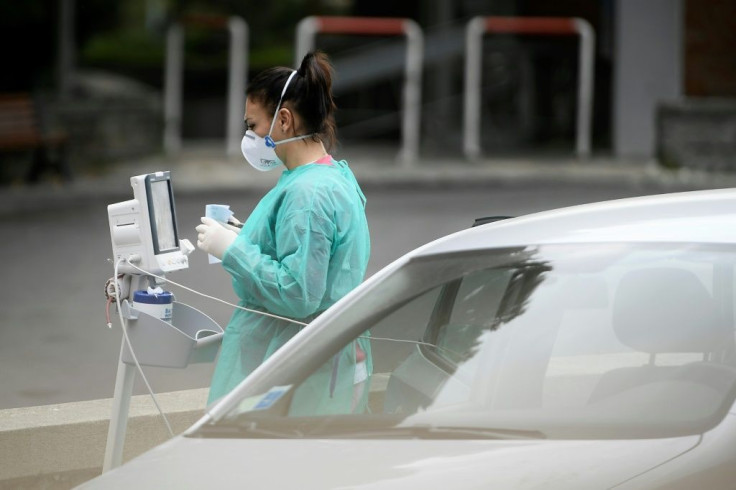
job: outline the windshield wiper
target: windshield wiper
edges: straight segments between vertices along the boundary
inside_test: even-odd
[[[375,428],[350,432],[332,433],[328,436],[335,438],[406,438],[429,439],[489,439],[496,440],[519,439],[546,439],[546,435],[542,431],[499,428],[471,427],[459,426],[461,427],[418,425],[416,426],[401,426],[379,429]]]
[[[326,418],[315,417],[301,418],[251,418],[233,423],[220,423],[202,427],[198,433],[198,437],[232,438],[311,439],[315,438],[334,439],[413,439],[442,440],[463,439],[488,440],[547,439],[546,435],[540,431],[509,428],[462,426],[437,426],[428,424],[402,425],[399,417],[388,417],[369,421],[352,417],[333,417]]]
[[[197,437],[212,438],[246,438],[250,436],[254,438],[285,439],[295,439],[302,438],[306,435],[301,431],[295,428],[286,427],[281,430],[274,430],[270,428],[264,428],[254,421],[247,424],[218,424],[202,426],[193,436]]]

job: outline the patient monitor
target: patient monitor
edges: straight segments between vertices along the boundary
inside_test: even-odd
[[[188,254],[192,245],[186,240],[179,241],[173,191],[169,170],[131,177],[134,199],[109,205],[108,210],[109,223],[114,259],[116,263],[122,259],[119,268],[120,273],[141,273],[125,262],[126,260],[153,275],[188,268]]]
[[[171,177],[168,170],[130,177],[134,199],[108,205],[109,226],[116,274],[105,284],[109,307],[113,300],[117,304],[124,335],[118,365],[113,404],[102,471],[107,471],[121,464],[130,402],[133,391],[135,368],[140,370],[141,377],[145,380],[141,366],[183,368],[193,363],[211,362],[215,359],[224,330],[213,320],[195,308],[177,301],[171,303],[170,319],[165,318],[133,301],[136,291],[141,290],[155,296],[158,292],[149,290],[151,285],[167,282],[164,275],[169,272],[188,268],[188,255],[195,249],[188,240],[179,238]],[[158,408],[153,391],[146,380],[147,386]]]

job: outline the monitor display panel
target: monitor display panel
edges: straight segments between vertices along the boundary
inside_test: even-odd
[[[151,233],[153,241],[154,253],[157,254],[178,250],[179,246],[177,235],[175,210],[170,179],[167,174],[164,178],[159,178],[151,176],[147,180],[149,213],[151,224]]]

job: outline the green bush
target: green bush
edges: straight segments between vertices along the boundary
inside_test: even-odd
[[[165,44],[162,39],[157,39],[143,31],[131,31],[127,32],[113,31],[98,34],[89,40],[83,48],[81,55],[81,60],[85,65],[100,66],[111,66],[128,65],[142,67],[162,66],[165,54]]]

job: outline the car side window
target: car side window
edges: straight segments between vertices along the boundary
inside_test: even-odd
[[[450,298],[444,296],[443,301],[451,302],[447,322],[440,325],[436,332],[437,355],[454,365],[458,364],[466,360],[472,354],[480,336],[485,331],[489,331],[497,318],[501,303],[513,274],[513,270],[505,269],[492,269],[474,272],[462,278],[454,296]]]

